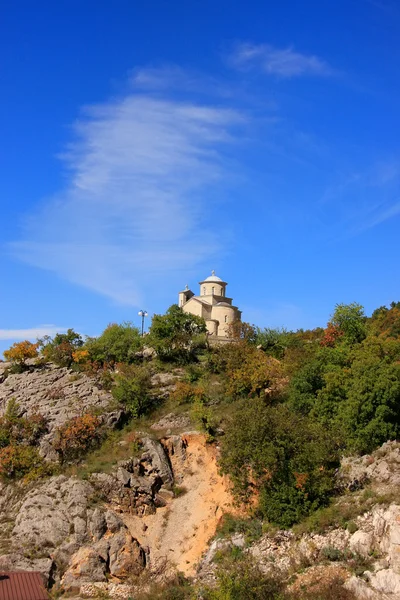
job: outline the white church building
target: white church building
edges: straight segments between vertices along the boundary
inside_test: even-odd
[[[241,312],[237,307],[232,305],[233,299],[226,297],[226,289],[227,283],[213,273],[204,280],[199,282],[200,288],[200,294],[196,296],[187,286],[185,290],[179,292],[178,303],[184,312],[202,317],[206,322],[209,335],[213,338],[225,338],[229,337],[229,325],[235,321],[241,321]]]

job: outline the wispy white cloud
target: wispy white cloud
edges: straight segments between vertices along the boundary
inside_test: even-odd
[[[322,196],[320,204],[329,216],[330,220],[341,226],[342,233],[355,235],[379,225],[384,222],[396,217],[400,214],[400,203],[399,199],[400,187],[400,162],[396,159],[389,159],[372,165],[367,169],[360,169],[344,176],[337,182],[327,188]],[[334,213],[336,218],[332,219]]]
[[[302,54],[296,51],[291,47],[280,49],[267,44],[239,43],[235,48],[229,57],[229,61],[232,66],[239,69],[245,69],[256,68],[267,74],[276,76],[282,78],[291,78],[303,76],[328,76],[333,74],[334,72],[327,62],[315,55]]]
[[[376,226],[381,224],[386,221],[400,215],[400,200],[396,199],[396,201],[387,203],[386,202],[379,205],[372,210],[360,222],[354,229],[353,232],[356,233],[370,229]]]
[[[142,302],[142,289],[154,282],[178,272],[187,271],[203,263],[221,248],[221,235],[205,217],[211,188],[224,185],[233,179],[229,172],[226,150],[237,141],[236,131],[245,121],[245,117],[237,111],[217,105],[180,101],[168,96],[141,92],[135,89],[119,99],[85,108],[82,117],[74,126],[75,140],[61,157],[68,168],[66,187],[44,204],[43,210],[29,217],[20,240],[10,245],[14,255],[32,265],[53,271],[66,280],[81,285],[121,303],[136,305]],[[141,82],[153,88],[157,73],[153,71],[136,74]],[[168,73],[160,72],[159,79],[168,79]]]
[[[47,335],[53,336],[57,333],[65,332],[68,329],[63,327],[58,327],[54,325],[40,325],[31,328],[23,329],[0,329],[0,340],[13,340],[17,341],[22,340],[36,340],[37,338],[41,338]]]

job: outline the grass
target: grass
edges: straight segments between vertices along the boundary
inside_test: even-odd
[[[216,534],[216,537],[221,538],[225,538],[237,534],[243,534],[247,545],[258,540],[263,534],[263,524],[259,519],[248,517],[250,518],[237,517],[229,513],[225,513],[219,522]]]
[[[80,478],[84,479],[88,478],[91,474],[97,472],[110,473],[118,461],[125,460],[138,454],[139,450],[137,431],[136,432],[137,421],[132,421],[120,431],[114,431],[109,434],[104,442],[96,449],[86,455],[84,462],[77,465],[67,466],[65,473],[67,476],[74,475]]]

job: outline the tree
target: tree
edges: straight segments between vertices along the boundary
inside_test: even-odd
[[[205,347],[205,342],[206,324],[203,318],[184,312],[179,306],[175,304],[168,309],[165,315],[155,315],[152,321],[148,342],[155,350],[160,359],[167,361],[172,361],[184,363],[188,363],[196,358],[196,351],[201,347]]]
[[[366,319],[363,306],[356,303],[349,304],[337,304],[331,319],[330,324],[334,327],[338,328],[343,334],[343,339],[350,344],[359,343],[366,337]]]
[[[27,340],[21,342],[13,344],[8,350],[4,351],[4,356],[6,360],[21,366],[25,366],[26,360],[38,357],[38,343],[33,344]]]
[[[40,347],[44,358],[48,361],[53,362],[59,366],[68,367],[74,362],[73,355],[75,351],[83,346],[83,340],[82,336],[70,328],[66,333],[57,333],[52,339],[50,336],[46,336],[42,339],[38,341]]]
[[[145,414],[151,407],[152,403],[152,399],[150,395],[151,383],[151,375],[149,369],[144,365],[132,365],[122,364],[118,366],[118,372],[115,378],[116,385],[112,389],[112,395],[118,402],[129,410],[131,417],[137,418]]]
[[[240,365],[236,364],[233,368],[227,368],[226,373],[228,381],[227,392],[235,398],[245,395],[250,396],[268,396],[272,397],[280,391],[285,381],[281,364],[276,358],[266,355],[263,351],[258,349],[253,346],[247,346],[241,354],[240,359]]]
[[[130,363],[134,361],[143,346],[143,338],[141,337],[139,329],[130,322],[124,322],[120,324],[113,323],[108,325],[100,336],[96,338],[89,338],[85,346],[91,360],[104,365],[123,362]]]
[[[242,401],[237,409],[222,441],[221,467],[223,471],[231,476],[235,492],[240,499],[249,500],[259,497],[258,509],[261,514],[280,526],[288,527],[313,510],[327,503],[334,486],[333,470],[338,466],[338,452],[333,438],[325,428],[310,418],[297,414],[284,405],[268,406],[260,399]]]

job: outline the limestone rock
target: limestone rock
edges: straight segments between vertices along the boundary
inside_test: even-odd
[[[364,580],[359,578],[355,576],[351,576],[344,584],[344,588],[352,592],[358,600],[386,600],[378,591],[372,590]]]
[[[350,549],[354,552],[366,557],[370,554],[373,547],[373,538],[372,534],[364,531],[359,530],[354,533],[350,539],[349,543]]]
[[[391,569],[385,569],[373,574],[368,572],[368,578],[371,586],[376,590],[385,594],[395,594],[400,596],[400,575],[396,573]]]
[[[112,539],[110,543],[109,558],[109,567],[111,575],[120,578],[124,578],[131,574],[136,575],[140,573],[145,566],[145,555],[139,544],[128,532],[123,530],[116,534]]]
[[[171,486],[173,482],[173,474],[168,460],[162,445],[158,442],[149,438],[145,438],[143,441],[144,455],[142,456],[142,460],[148,461],[149,465],[147,469],[147,473],[156,472],[161,479],[165,487]]]
[[[106,581],[106,563],[96,551],[89,547],[83,547],[78,550],[76,554],[73,555],[68,569],[65,573],[61,580],[61,585],[66,591],[79,590],[82,583],[87,582],[91,582]]]

